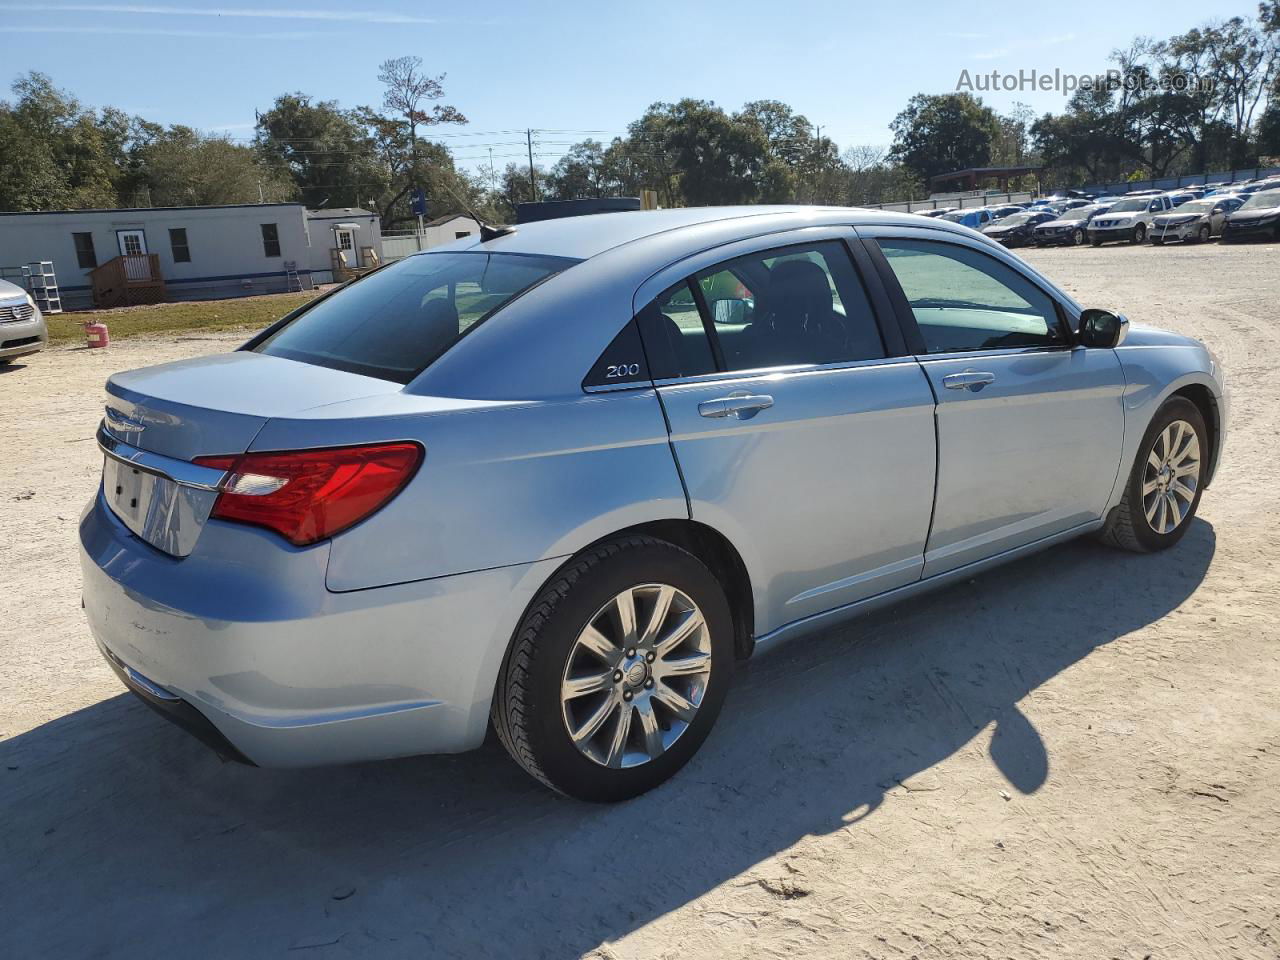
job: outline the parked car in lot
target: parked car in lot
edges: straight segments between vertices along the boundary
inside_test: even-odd
[[[1035,229],[1038,225],[1055,219],[1055,213],[1044,211],[1040,212],[1026,211],[1003,218],[984,227],[981,232],[1007,247],[1023,246],[1032,242]]]
[[[1060,215],[1039,223],[1034,227],[1032,240],[1039,245],[1057,245],[1061,244],[1082,245],[1087,241],[1087,227],[1094,217],[1109,208],[1109,204],[1092,204],[1087,206],[1074,208]]]
[[[943,207],[934,209],[913,211],[911,212],[931,218],[935,217],[939,217],[952,212],[958,208],[950,207]]]
[[[972,208],[966,209],[962,208],[943,215],[939,219],[975,229],[980,229],[993,221],[993,216],[990,210],[986,208]]]
[[[48,335],[45,321],[35,302],[27,292],[20,287],[7,281],[0,281],[0,366],[9,363],[21,357],[36,353],[44,349],[47,344]]]
[[[1227,215],[1222,234],[1222,242],[1232,242],[1239,239],[1251,238],[1263,238],[1280,240],[1280,186],[1272,189],[1253,193],[1247,197],[1238,209]]]
[[[1172,204],[1166,195],[1151,196],[1146,193],[1124,197],[1111,206],[1104,215],[1096,217],[1089,225],[1087,230],[1090,242],[1094,247],[1109,241],[1124,241],[1142,244],[1155,217],[1172,209]]]
[[[489,725],[524,769],[556,789],[587,800],[623,800],[670,778],[700,747],[721,708],[738,660],[868,610],[1086,533],[1135,552],[1171,548],[1185,533],[1219,462],[1229,413],[1222,368],[1202,343],[1081,305],[997,243],[953,224],[886,212],[804,207],[686,208],[555,220],[471,238],[405,258],[301,307],[235,351],[111,375],[98,441],[105,455],[102,483],[79,523],[85,613],[103,656],[133,693],[229,755],[261,765],[299,766],[475,748]]]
[[[1223,196],[1193,200],[1182,205],[1174,211],[1154,217],[1149,233],[1152,244],[1159,245],[1171,240],[1206,242],[1212,237],[1221,235],[1227,215],[1239,207],[1243,202],[1241,198]]]
[[[992,216],[992,221],[995,222],[1012,215],[1025,212],[1028,208],[1024,205],[1010,204],[987,207]]]

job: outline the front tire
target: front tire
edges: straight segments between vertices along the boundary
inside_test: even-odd
[[[492,711],[493,724],[504,747],[525,770],[551,788],[581,800],[604,802],[625,800],[652,789],[671,777],[691,758],[711,730],[729,688],[734,667],[733,622],[723,588],[706,566],[682,548],[649,537],[633,536],[606,542],[569,561],[534,600],[518,628],[501,670]]]
[[[1139,223],[1134,227],[1131,239],[1132,244],[1142,244],[1145,240],[1147,231],[1145,224]]]
[[[1076,229],[1073,234],[1072,238],[1074,246],[1082,246],[1086,241],[1086,235],[1083,229]]]
[[[1200,502],[1209,452],[1207,428],[1199,408],[1185,397],[1174,396],[1159,409],[1145,433],[1119,505],[1111,512],[1101,538],[1115,547],[1135,552],[1150,552],[1171,548],[1185,535]]]
[[[1203,225],[1198,229],[1197,238],[1198,242],[1202,244],[1210,242],[1211,234],[1211,228],[1207,225]]]

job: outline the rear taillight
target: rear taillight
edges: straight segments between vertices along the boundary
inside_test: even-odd
[[[295,545],[303,546],[331,537],[379,510],[409,482],[423,459],[423,450],[417,443],[396,443],[284,452],[255,452],[229,456],[197,457],[195,463],[229,471],[212,510],[211,517],[263,526],[279,533]]]

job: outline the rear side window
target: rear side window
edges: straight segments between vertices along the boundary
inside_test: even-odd
[[[375,272],[318,303],[252,347],[257,352],[406,384],[477,324],[534,285],[577,262],[567,258],[491,253],[456,252],[414,255]]]
[[[739,258],[699,274],[696,280],[714,323],[713,327],[727,370],[735,371],[801,364],[823,364],[882,358],[886,353],[872,309],[846,249],[838,241],[780,248]]]
[[[641,310],[636,319],[643,341],[652,377],[656,380],[695,376],[715,372],[716,367],[706,329],[691,285],[683,281],[663,292]]]

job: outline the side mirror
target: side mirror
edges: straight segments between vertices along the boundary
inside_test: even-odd
[[[731,298],[714,299],[710,305],[713,319],[716,324],[741,325],[746,324],[749,319],[749,302],[743,299]]]
[[[1079,341],[1085,347],[1114,348],[1123,343],[1128,331],[1129,321],[1122,315],[1101,309],[1086,309],[1081,313],[1079,327]]]

